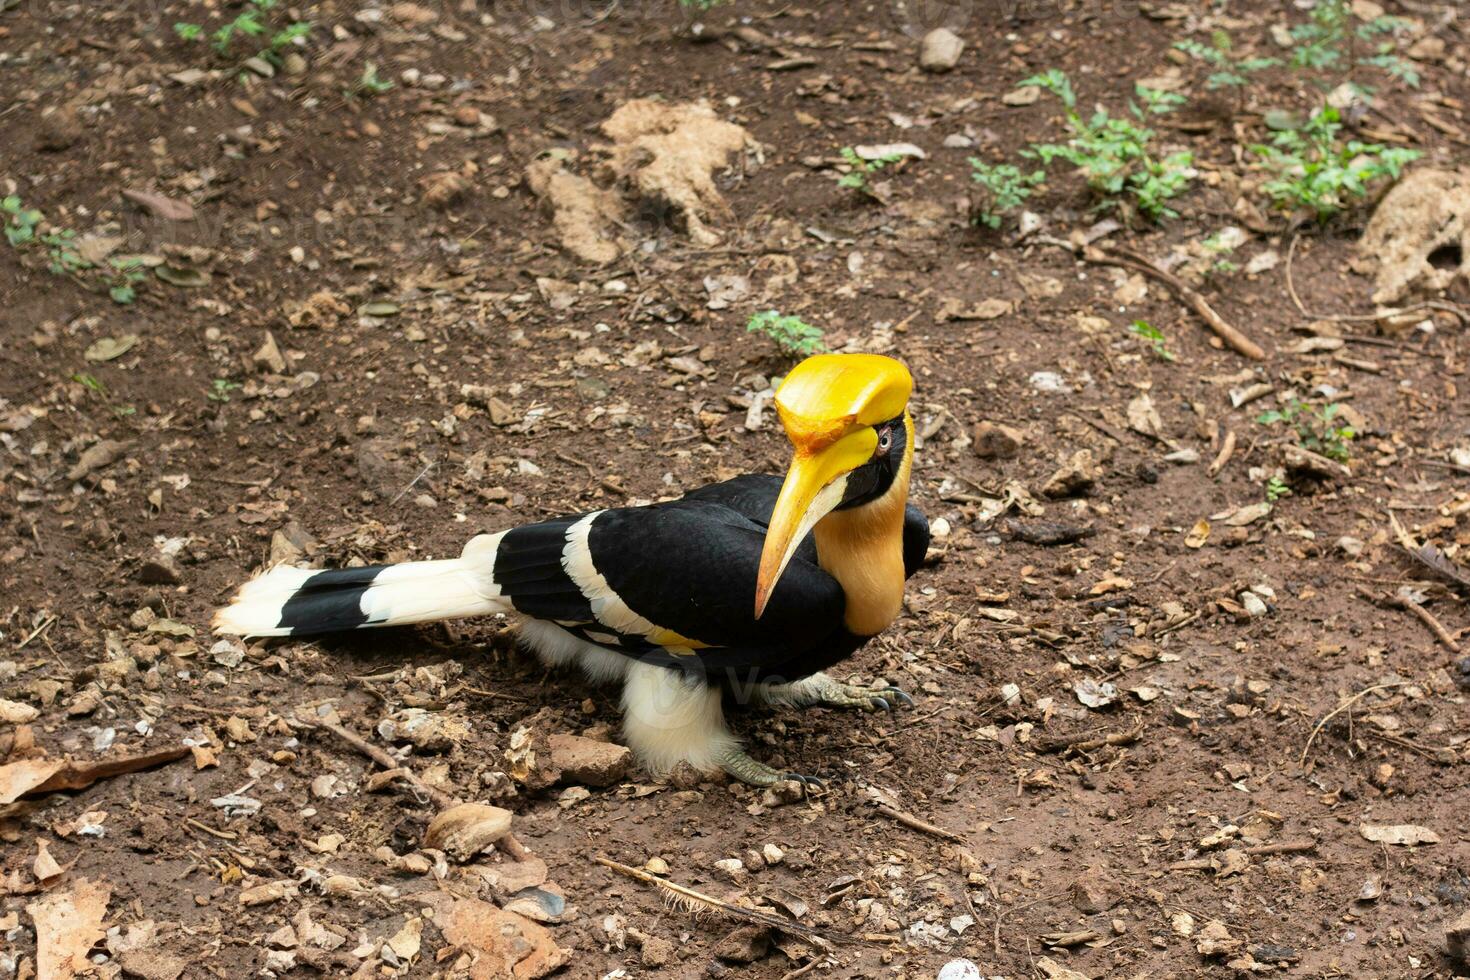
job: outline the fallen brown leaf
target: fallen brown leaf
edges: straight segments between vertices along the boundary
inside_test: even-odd
[[[87,956],[92,946],[105,935],[102,923],[111,894],[110,885],[83,879],[77,881],[69,890],[56,892],[27,906],[26,910],[33,920],[36,932],[37,977],[47,980],[66,980],[92,968]]]

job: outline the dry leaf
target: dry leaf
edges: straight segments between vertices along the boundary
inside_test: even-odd
[[[1210,536],[1211,526],[1206,519],[1200,518],[1187,534],[1185,540],[1186,546],[1192,549],[1198,549],[1204,546]]]
[[[1417,825],[1377,825],[1361,824],[1360,833],[1366,840],[1393,845],[1408,846],[1423,844],[1436,844],[1441,840],[1433,830]]]
[[[78,881],[68,890],[56,892],[25,907],[35,926],[37,947],[37,977],[46,980],[66,980],[92,968],[87,956],[92,946],[105,935],[102,922],[111,893],[110,885],[83,879]]]
[[[140,755],[83,763],[66,760],[35,759],[18,761],[0,767],[0,805],[11,803],[23,796],[84,788],[101,779],[144,770],[173,761],[189,754],[189,748],[179,747]]]
[[[155,192],[127,189],[122,192],[124,197],[140,205],[159,218],[172,221],[192,221],[196,215],[192,206],[187,201],[180,201]]]

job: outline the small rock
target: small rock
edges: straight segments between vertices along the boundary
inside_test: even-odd
[[[1470,967],[1470,910],[1467,910],[1452,924],[1446,928],[1446,947],[1451,958],[1458,961],[1465,966]]]
[[[714,867],[733,881],[742,880],[748,873],[744,863],[739,858],[729,858],[716,861]]]
[[[548,739],[553,767],[561,769],[562,779],[602,788],[614,784],[624,778],[632,766],[632,753],[627,747],[569,734],[551,734]]]
[[[476,803],[464,803],[446,810],[433,819],[425,833],[423,847],[442,850],[456,861],[467,862],[511,831],[512,815],[507,809]]]
[[[713,950],[715,957],[726,962],[741,963],[753,963],[766,956],[770,947],[770,931],[759,926],[748,925],[737,928],[717,943]]]
[[[773,866],[781,863],[785,857],[785,851],[774,843],[767,843],[762,850],[762,856],[767,865]]]
[[[461,105],[454,110],[453,117],[456,123],[462,126],[470,127],[479,126],[481,119],[480,109],[470,105]]]
[[[1075,879],[1070,886],[1072,902],[1079,911],[1089,915],[1099,914],[1110,909],[1121,900],[1122,894],[1115,876],[1110,876],[1105,869],[1097,866],[1091,866]]]
[[[921,40],[919,59],[920,68],[932,73],[948,72],[956,66],[965,48],[965,42],[951,30],[942,27],[931,31]]]
[[[1001,102],[1008,106],[1027,106],[1037,103],[1042,90],[1037,86],[1029,85],[1014,89],[1002,96]]]
[[[976,424],[972,432],[972,443],[975,454],[982,458],[1011,458],[1018,455],[1025,442],[1025,437],[1021,431],[1012,427],[986,420],[982,420]]]
[[[1101,468],[1095,460],[1091,451],[1084,449],[1076,452],[1042,485],[1041,492],[1045,497],[1058,498],[1074,496],[1084,493],[1092,487],[1101,473]]]
[[[1364,542],[1360,539],[1345,535],[1338,538],[1334,545],[1344,555],[1351,558],[1357,558],[1362,555],[1364,548]]]
[[[64,105],[42,118],[35,140],[36,150],[43,152],[59,152],[69,149],[83,137],[84,130],[75,108],[69,105]]]
[[[956,959],[947,963],[940,969],[937,980],[984,980],[983,976],[976,964],[968,959]]]
[[[182,573],[175,559],[171,556],[159,554],[144,561],[139,570],[138,581],[144,584],[173,585],[181,581]]]
[[[1252,619],[1263,617],[1268,614],[1269,609],[1265,602],[1254,592],[1248,590],[1240,593],[1239,597],[1248,616]]]
[[[266,331],[263,343],[252,355],[252,361],[258,367],[270,373],[284,375],[289,370],[289,366],[271,331]]]
[[[305,57],[297,52],[288,52],[283,59],[283,70],[287,76],[296,77],[305,75],[308,70],[308,63]]]
[[[668,940],[653,936],[645,936],[642,943],[641,960],[642,965],[649,968],[658,968],[666,965],[673,959],[675,952],[674,944]]]

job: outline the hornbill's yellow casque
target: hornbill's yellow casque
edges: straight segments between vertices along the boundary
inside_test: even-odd
[[[905,580],[923,560],[929,539],[928,523],[907,501],[913,453],[913,422],[907,410],[913,379],[900,361],[867,353],[811,356],[792,370],[775,396],[777,411],[795,450],[786,478],[753,474],[697,489],[675,501],[558,518],[471,539],[457,559],[321,571],[279,565],[248,583],[214,621],[217,631],[242,635],[293,636],[505,612],[522,614],[521,639],[550,665],[577,664],[594,680],[622,680],[625,739],[647,769],[659,774],[684,761],[703,772],[721,769],[746,782],[762,786],[788,776],[746,756],[725,725],[722,698],[728,691],[749,702],[882,708],[909,699],[901,691],[861,689],[833,680],[822,672],[847,657],[898,616]]]

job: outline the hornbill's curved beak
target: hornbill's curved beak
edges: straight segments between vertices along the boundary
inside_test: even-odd
[[[766,532],[756,586],[755,617],[760,618],[777,583],[800,543],[818,522],[843,501],[848,473],[871,460],[877,444],[877,436],[873,429],[865,427],[838,437],[836,441],[817,449],[798,443]]]
[[[819,354],[803,361],[790,371],[773,400],[795,453],[773,511],[765,537],[755,592],[755,615],[759,619],[789,561],[804,538],[821,519],[842,503],[849,473],[872,460],[879,440],[873,427],[903,414],[914,383],[903,363],[877,354]]]

